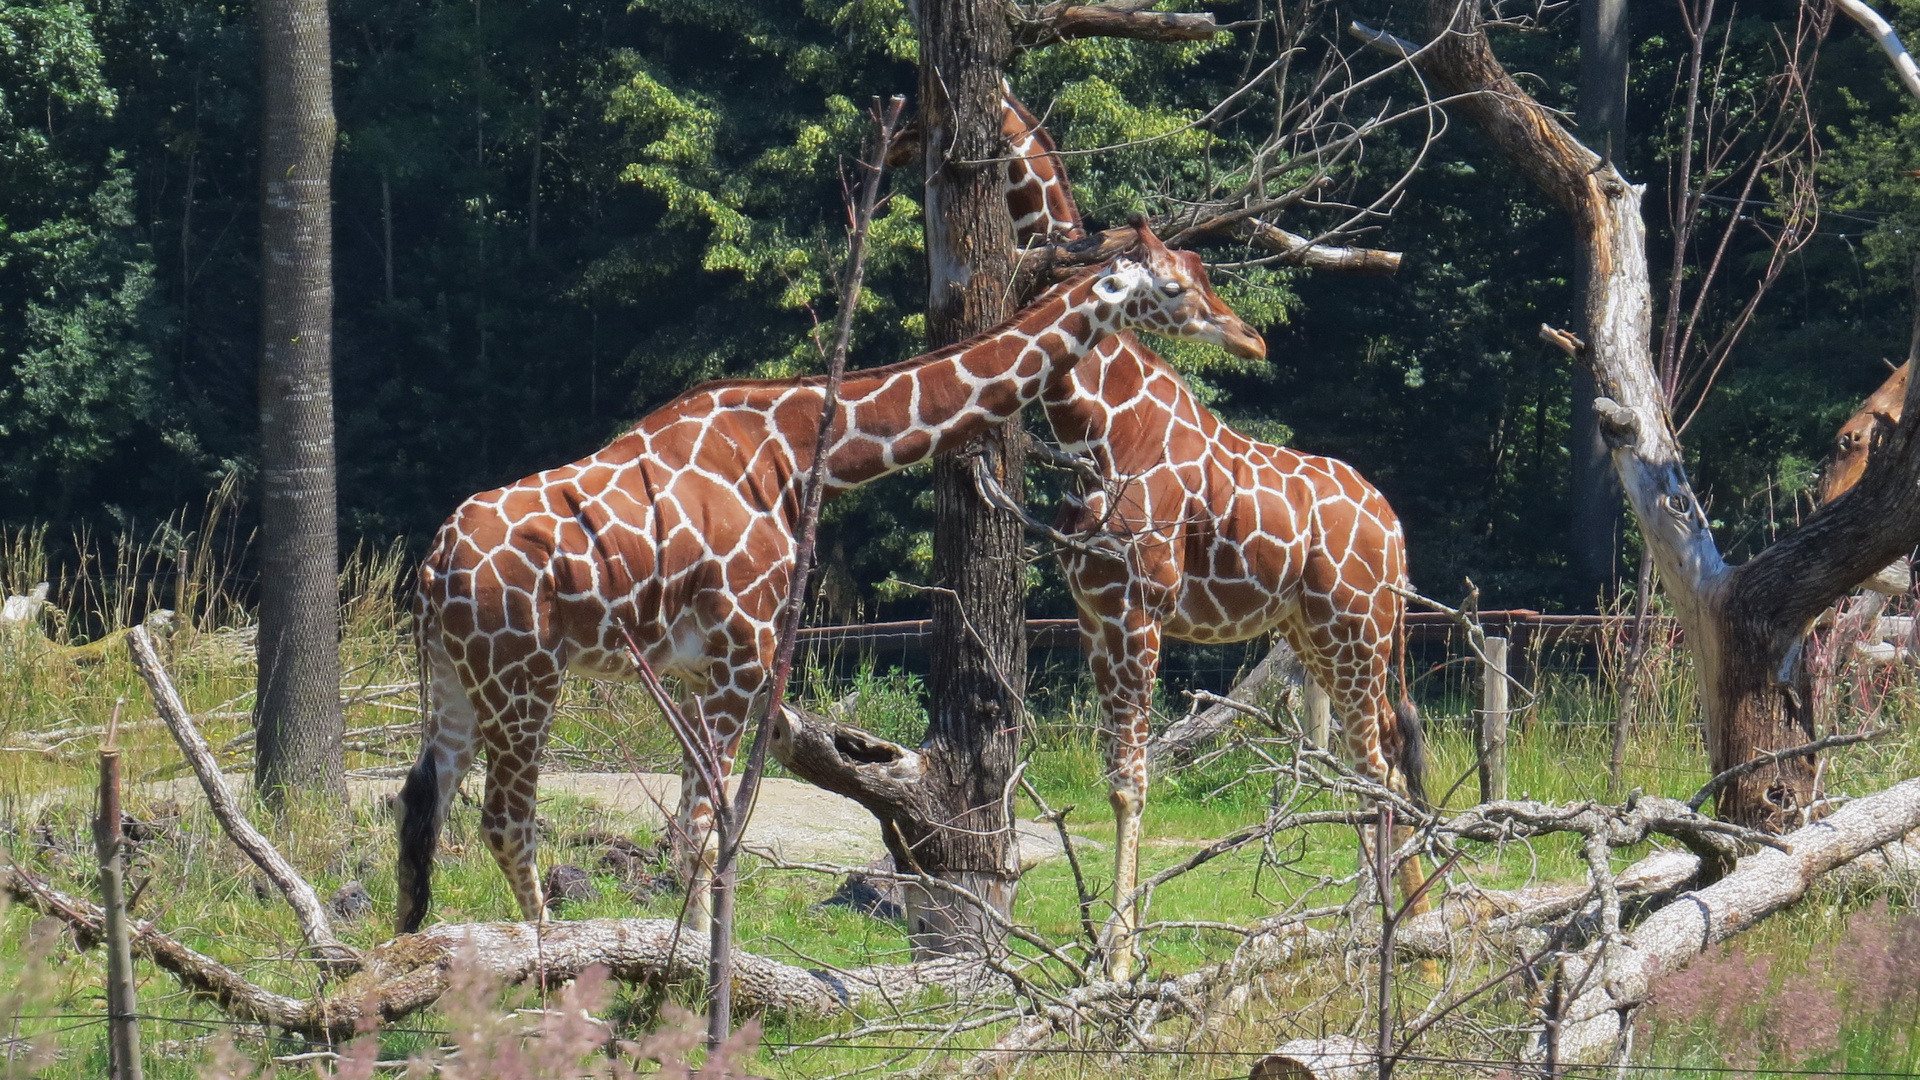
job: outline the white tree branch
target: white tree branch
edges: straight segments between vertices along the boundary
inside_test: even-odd
[[[1862,0],[1835,0],[1837,6],[1870,33],[1890,59],[1901,81],[1911,93],[1920,99],[1920,67],[1909,53],[1890,23]]]

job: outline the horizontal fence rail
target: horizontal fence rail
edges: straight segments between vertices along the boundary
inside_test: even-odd
[[[1481,611],[1476,617],[1486,632],[1525,642],[1530,638],[1546,642],[1580,638],[1630,627],[1633,617],[1625,615],[1579,614],[1546,614],[1526,609]],[[932,641],[932,622],[925,619],[802,628],[797,646],[806,650],[831,649],[925,652]],[[1077,619],[1050,618],[1026,620],[1030,647],[1041,649],[1078,649],[1081,642]],[[1421,643],[1445,641],[1460,628],[1454,618],[1440,613],[1412,612],[1406,616],[1410,640]],[[1648,631],[1666,631],[1672,621],[1669,617],[1649,617]]]

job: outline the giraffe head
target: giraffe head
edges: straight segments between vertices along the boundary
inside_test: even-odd
[[[1113,260],[1094,283],[1094,293],[1119,309],[1126,327],[1167,336],[1216,344],[1242,359],[1261,359],[1267,354],[1264,339],[1234,314],[1212,289],[1202,261],[1192,252],[1168,250],[1155,236],[1143,217],[1136,216],[1133,223],[1139,238],[1134,248]]]

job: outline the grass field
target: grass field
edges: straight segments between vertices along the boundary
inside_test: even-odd
[[[120,543],[93,565],[120,569],[55,591],[82,599],[38,629],[0,635],[0,836],[8,857],[83,895],[93,890],[88,801],[100,728],[122,700],[126,774],[137,783],[179,776],[185,768],[113,633],[164,597],[186,596],[167,647],[169,668],[226,763],[245,768],[252,671],[247,617],[217,576],[221,553],[208,546]],[[1738,949],[1711,956],[1643,1018],[1636,1059],[1698,1075],[1788,1065],[1907,1069],[1920,1046],[1920,940],[1903,897],[1821,894],[1742,938]],[[128,811],[150,827],[133,862],[138,914],[274,989],[305,997],[319,988],[315,969],[282,961],[300,940],[291,912],[223,836],[199,800],[159,801],[135,791]],[[1267,980],[1237,1017],[1193,1043],[1201,1057],[1059,1055],[1029,1065],[1038,1076],[1126,1075],[1201,1078],[1245,1075],[1247,1057],[1296,1035],[1346,1032],[1371,1037],[1370,954],[1322,959]],[[100,951],[81,951],[20,907],[0,911],[0,1004],[15,986],[5,1076],[85,1077],[104,1073]],[[359,551],[343,576],[350,769],[390,769],[410,758],[414,743],[414,677],[395,552]],[[1160,889],[1148,920],[1246,924],[1299,904],[1339,904],[1351,896],[1358,844],[1351,829],[1321,826],[1218,860]],[[1514,722],[1509,785],[1513,796],[1552,800],[1609,799],[1607,734],[1615,683],[1604,650],[1599,673],[1543,672],[1531,707]],[[809,966],[852,966],[905,957],[903,927],[820,903],[837,884],[828,877],[749,863],[742,886],[738,935],[742,948]],[[352,879],[371,892],[374,914],[340,927],[354,945],[383,941],[393,901],[392,822],[381,807],[324,805],[255,816],[325,897]],[[1215,838],[1262,818],[1277,789],[1256,753],[1240,749],[1156,782],[1147,813],[1146,872],[1170,865]],[[573,681],[559,712],[549,767],[585,771],[660,769],[676,759],[670,739],[637,689]],[[1655,651],[1625,759],[1624,786],[1685,799],[1706,777],[1684,658],[1669,646]],[[1072,806],[1075,835],[1110,843],[1106,798],[1085,690],[1057,689],[1032,726],[1027,776],[1053,807]],[[992,1042],[993,1028],[953,1036],[934,1054],[840,1047],[792,1049],[849,1025],[771,1023],[751,1068],[766,1076],[819,1076],[937,1061]],[[149,1077],[199,1076],[227,1029],[218,1010],[186,1000],[164,975],[141,966],[141,1010],[163,1018],[145,1025]],[[503,879],[476,838],[477,811],[456,808],[436,881],[437,917],[450,921],[508,918],[514,909]],[[1829,790],[1862,794],[1920,772],[1920,740],[1909,725],[1920,691],[1908,676],[1875,690],[1878,719],[1902,725],[1892,738],[1830,758]],[[1500,991],[1422,1040],[1416,1054],[1510,1061],[1531,1000],[1520,987]],[[831,680],[815,671],[802,690],[817,705],[861,689],[852,722],[910,742],[922,721],[912,679],[871,669]],[[1458,808],[1476,800],[1471,743],[1458,693],[1428,693],[1433,791]],[[1572,843],[1553,839],[1483,851],[1457,873],[1490,888],[1582,879]],[[1080,921],[1070,868],[1056,859],[1023,879],[1015,918],[1054,941],[1072,941]],[[1155,970],[1177,973],[1230,955],[1239,938],[1214,928],[1193,927],[1156,934],[1149,953]],[[544,799],[544,862],[567,858],[567,839],[606,824],[597,808],[563,798]],[[45,573],[44,537],[27,533],[0,538],[0,585],[17,594]],[[664,998],[694,1003],[695,987],[618,990],[605,1014],[629,1033],[651,1026]],[[679,914],[677,894],[634,899],[602,874],[599,900],[571,905],[567,917]],[[440,1044],[450,1019],[433,1010],[382,1036],[384,1059]],[[306,1048],[262,1031],[240,1030],[236,1050],[251,1061]],[[1400,1013],[1417,1016],[1436,991],[1418,979],[1400,982]],[[25,1070],[17,1052],[35,1035],[55,1038],[57,1056]],[[1832,724],[1857,725],[1864,718],[1851,686],[1843,686]],[[1105,889],[1110,852],[1083,852],[1095,892]],[[1465,1066],[1409,1061],[1401,1075],[1461,1075]]]

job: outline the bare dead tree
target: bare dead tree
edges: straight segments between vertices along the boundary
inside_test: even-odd
[[[1652,349],[1652,294],[1640,202],[1643,189],[1628,183],[1615,166],[1584,146],[1505,72],[1487,42],[1485,18],[1478,3],[1430,0],[1426,46],[1357,25],[1354,32],[1395,58],[1411,57],[1424,74],[1457,98],[1454,110],[1471,118],[1517,167],[1572,218],[1591,285],[1587,299],[1587,340],[1559,334],[1561,346],[1592,368],[1603,395],[1595,403],[1617,472],[1700,672],[1710,765],[1717,774],[1766,752],[1805,744],[1812,736],[1812,691],[1802,656],[1806,631],[1827,605],[1920,540],[1920,421],[1882,432],[1883,443],[1861,487],[1812,516],[1801,529],[1738,568],[1726,564],[1688,479],[1669,401]],[[1719,816],[1743,824],[1785,829],[1816,811],[1815,766],[1809,757],[1776,760],[1730,783],[1715,799]]]

